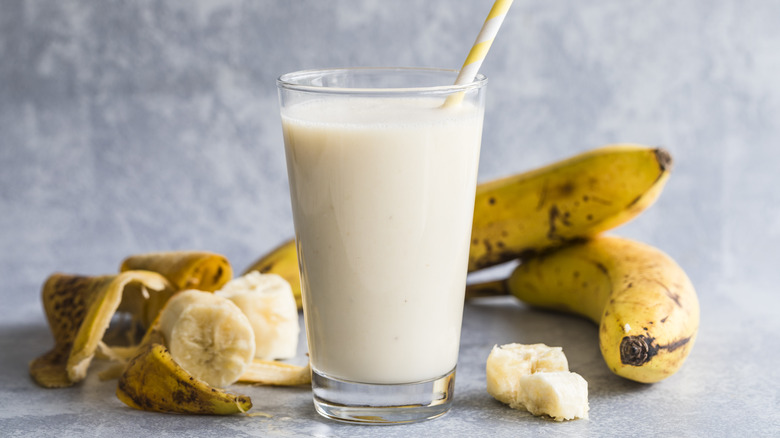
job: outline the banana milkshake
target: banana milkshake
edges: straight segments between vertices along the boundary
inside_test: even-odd
[[[288,109],[282,116],[294,215],[297,226],[305,304],[311,311],[306,315],[313,368],[335,378],[368,383],[409,383],[442,376],[454,369],[457,358],[482,121],[481,112],[470,104],[442,111],[440,99],[412,99],[388,101],[381,99],[346,99],[327,102],[312,102]]]
[[[437,395],[427,401],[395,399],[392,403],[401,406],[449,403],[458,353],[483,116],[482,85],[458,106],[441,108],[447,95],[418,95],[404,91],[401,96],[372,93],[366,95],[344,92],[335,96],[312,96],[306,99],[289,98],[281,113],[302,286],[306,329],[314,384],[315,406],[320,395],[328,406],[374,405],[351,392],[377,393],[394,387],[438,381]],[[327,411],[324,415],[339,418],[344,414]]]

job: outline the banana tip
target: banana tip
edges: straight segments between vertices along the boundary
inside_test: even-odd
[[[666,171],[671,170],[673,160],[671,154],[665,149],[660,147],[655,149],[656,159],[662,171]]]

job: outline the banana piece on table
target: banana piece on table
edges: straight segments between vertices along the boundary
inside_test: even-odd
[[[256,345],[255,357],[266,360],[293,358],[296,354],[300,329],[296,301],[289,283],[279,275],[273,274],[264,274],[254,271],[230,281],[220,290],[215,293],[230,300],[242,310],[249,320],[254,332]]]
[[[39,385],[50,388],[71,386],[85,378],[90,364],[95,355],[128,286],[135,285],[151,290],[160,291],[170,287],[165,278],[157,273],[142,271],[130,271],[121,274],[95,277],[55,273],[48,278],[42,289],[42,299],[44,308],[55,342],[54,347],[47,353],[33,360],[29,366],[30,374]]]
[[[255,338],[251,324],[242,311],[231,301],[214,293],[195,290],[187,290],[178,293],[171,298],[161,312],[159,318],[160,331],[174,361],[192,375],[212,386],[222,388],[235,382],[247,369],[255,356]]]
[[[549,347],[543,344],[537,344],[527,345],[514,343],[500,346],[494,346],[488,358],[487,367],[487,392],[503,403],[510,404],[518,399],[519,390],[517,377],[528,375],[539,372],[568,371],[568,362],[560,347]]]
[[[302,308],[301,282],[300,282],[296,243],[295,239],[290,239],[279,245],[258,259],[248,268],[243,272],[246,274],[256,271],[265,274],[278,274],[288,282],[292,290],[298,309]]]
[[[538,416],[547,415],[557,421],[570,420],[577,418],[587,419],[589,407],[588,402],[588,385],[584,378],[576,373],[564,371],[556,372],[541,372],[521,377],[519,381],[520,395],[519,400],[522,400],[522,406],[531,413]]]
[[[507,404],[514,409],[525,409],[535,415],[547,415],[558,421],[580,418],[588,418],[587,382],[578,374],[569,372],[567,360],[560,347],[550,347],[544,344],[535,344],[527,345],[514,343],[494,347],[488,357],[486,366],[487,386],[488,393],[501,402]]]
[[[233,394],[212,386],[194,376],[177,363],[165,345],[164,338],[157,328],[153,327],[148,333],[135,355],[130,360],[119,378],[116,394],[121,401],[132,408],[151,411],[196,414],[226,415],[247,412],[252,406],[251,399],[247,396]]]

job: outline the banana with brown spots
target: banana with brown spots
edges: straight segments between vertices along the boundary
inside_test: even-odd
[[[647,383],[657,382],[672,375],[680,368],[692,349],[699,325],[700,311],[696,292],[689,278],[678,264],[663,252],[649,245],[618,237],[601,236],[580,242],[523,261],[506,280],[469,286],[468,297],[510,293],[526,303],[536,307],[581,315],[598,324],[601,353],[608,367],[616,374],[631,380]]]
[[[468,270],[471,272],[519,258],[524,258],[581,238],[592,236],[627,222],[649,207],[659,196],[671,170],[672,158],[666,150],[637,145],[624,144],[606,146],[588,151],[538,169],[481,184],[477,187]]]

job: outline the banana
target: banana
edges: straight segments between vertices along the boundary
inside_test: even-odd
[[[487,389],[488,393],[501,402],[515,409],[524,409],[538,416],[547,415],[558,421],[569,420],[577,418],[588,418],[587,382],[578,374],[569,372],[567,360],[560,347],[549,347],[543,344],[524,345],[520,344],[507,344],[494,347],[488,357],[486,365]]]
[[[649,207],[659,196],[670,174],[672,162],[671,155],[663,149],[637,145],[621,144],[594,149],[535,170],[483,183],[477,187],[468,266],[468,271],[472,272],[519,258],[524,258],[578,239],[594,235],[627,222]],[[283,276],[292,286],[299,309],[301,305],[301,294],[295,240],[288,240],[254,262],[247,271],[271,272]]]
[[[678,264],[666,254],[652,246],[620,237],[601,236],[580,242],[522,262],[505,281],[470,287],[482,295],[490,288],[495,288],[495,293],[510,293],[529,305],[581,315],[599,325],[600,350],[607,365],[615,374],[634,381],[646,383],[658,382],[672,375],[680,368],[692,349],[697,334],[700,316],[698,299],[692,283]]]
[[[243,276],[232,280],[220,290],[214,293],[228,299],[238,306],[247,317],[254,332],[256,345],[255,352],[255,357],[266,360],[291,358],[295,356],[297,348],[300,329],[296,301],[289,283],[283,278],[276,274],[261,274],[255,270]]]
[[[125,404],[135,409],[164,412],[225,415],[246,412],[253,406],[251,400],[248,396],[231,394],[221,389],[213,387],[189,373],[175,361],[164,343],[164,336],[154,327],[147,335],[141,346],[129,361],[118,381],[116,395]]]
[[[296,303],[298,309],[302,309],[302,302],[301,287],[295,239],[291,239],[281,244],[260,258],[244,271],[244,275],[256,271],[262,274],[270,273],[279,275],[283,278],[290,284]]]
[[[486,368],[487,392],[502,403],[511,404],[519,398],[518,377],[532,374],[538,372],[569,371],[568,362],[560,347],[549,347],[543,344],[524,345],[515,343],[494,347],[488,357]]]
[[[562,161],[527,172],[481,184],[477,188],[468,267],[470,272],[534,254],[559,246],[576,239],[594,235],[627,222],[652,204],[660,194],[671,170],[672,157],[664,150],[635,145],[611,145],[585,152]]]
[[[178,293],[170,299],[159,315],[159,327],[173,360],[192,375],[215,387],[225,387],[237,381],[250,365],[255,354],[255,339],[251,324],[245,315],[232,301],[213,293],[194,290],[187,290]]]
[[[565,372],[551,372],[537,373],[521,377],[519,381],[519,387],[521,391],[520,399],[524,408],[534,415],[548,415],[557,421],[570,420],[577,418],[587,419],[589,410],[588,397],[588,385],[583,377],[576,373],[564,371]]]

